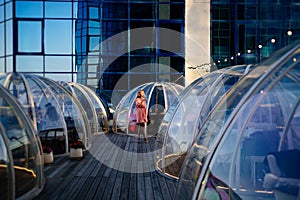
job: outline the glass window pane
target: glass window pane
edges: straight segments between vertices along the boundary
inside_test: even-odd
[[[47,56],[45,59],[45,70],[48,72],[71,72],[72,66],[72,62],[71,57],[61,56]]]
[[[5,71],[5,69],[4,58],[0,58],[0,73],[4,73]]]
[[[6,58],[6,72],[13,72],[13,67],[12,56],[10,56]]]
[[[6,25],[6,55],[11,55],[12,53],[13,40],[12,35],[12,20],[11,20],[7,22]]]
[[[23,21],[19,21],[18,24],[18,52],[41,52],[42,50],[41,46],[42,42],[42,26],[41,22]]]
[[[98,19],[99,17],[99,11],[98,7],[89,7],[89,18],[92,19]]]
[[[57,54],[58,53],[71,54],[72,52],[72,23],[71,21],[61,20],[46,20],[45,25],[45,52],[48,53],[53,53]]]
[[[100,38],[98,37],[90,37],[89,42],[89,49],[90,51],[95,50],[93,51],[98,50],[99,50],[100,46],[99,43],[100,45]]]
[[[11,2],[7,4],[6,5],[6,19],[11,19],[12,17],[12,3]]]
[[[21,72],[42,72],[43,70],[43,57],[41,56],[17,56],[16,59],[16,70]]]
[[[0,24],[0,41],[4,41],[4,24],[2,24],[4,23]],[[4,45],[2,45],[4,44],[0,45],[0,56],[4,56]]]
[[[1,198],[5,199],[9,199],[11,192],[9,192],[13,189],[11,189],[12,183],[10,183],[10,181],[12,170],[10,167],[11,166],[10,164],[11,160],[9,158],[9,153],[8,148],[5,144],[4,139],[4,132],[2,136],[2,134],[0,134],[0,151],[1,169],[1,173],[0,171],[1,177],[1,181],[0,194]],[[3,119],[7,117],[3,114],[2,113],[1,117],[3,123],[5,121]]]
[[[72,18],[72,3],[62,2],[46,2],[45,5],[45,16],[51,18]]]
[[[138,19],[155,19],[156,17],[156,13],[155,8],[156,10],[156,5],[154,4],[139,4],[135,3],[137,4],[131,4],[130,7],[130,14],[131,18]]]
[[[72,75],[71,73],[67,74],[67,73],[65,74],[46,74],[45,77],[48,78],[52,79],[56,81],[63,81],[70,82],[74,81],[72,79]]]
[[[42,18],[43,16],[43,2],[39,1],[40,2],[35,2],[21,1],[17,1],[16,4],[16,16],[19,17],[37,18]]]
[[[0,22],[4,21],[4,6],[0,6]]]
[[[128,17],[128,5],[127,3],[123,3],[117,2],[119,3],[105,2],[107,3],[103,3],[102,14],[103,12],[103,17],[105,18],[114,19],[112,18],[119,19],[127,19]],[[119,12],[114,12],[117,10]]]

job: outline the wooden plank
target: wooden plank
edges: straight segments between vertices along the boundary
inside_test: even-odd
[[[152,183],[151,178],[150,176],[145,177],[144,175],[145,187],[145,199],[148,200],[153,200],[154,198]]]
[[[139,173],[137,175],[137,199],[140,200],[144,200],[145,198],[145,182],[143,174]]]
[[[57,158],[52,165],[45,167],[45,173],[47,177],[47,183],[42,193],[35,199],[69,199],[131,199],[150,199],[173,199],[175,194],[176,182],[166,178],[155,171],[154,166],[154,159],[153,154],[146,152],[152,152],[154,149],[155,138],[149,136],[149,144],[143,142],[137,144],[137,138],[132,136],[116,134],[103,134],[93,138],[93,145],[90,151],[84,151],[84,157],[80,160],[71,160],[67,155]],[[107,143],[107,139],[117,147],[113,152],[109,143]],[[100,162],[101,160],[107,162],[108,166]]]

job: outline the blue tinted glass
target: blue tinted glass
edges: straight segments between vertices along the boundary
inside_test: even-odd
[[[0,73],[4,73],[5,72],[4,59],[5,58],[0,58]]]
[[[45,5],[45,16],[51,18],[72,18],[72,3],[62,2],[46,2]]]
[[[4,6],[0,6],[0,22],[4,21]]]
[[[43,16],[43,3],[41,2],[33,2],[21,1],[17,1],[16,4],[16,16],[19,17],[39,18],[42,18]]]
[[[71,54],[72,52],[72,21],[62,20],[46,20],[45,25],[45,52],[48,53],[55,53],[53,54],[60,53]]]
[[[4,41],[4,24],[2,24],[4,23],[0,24],[0,41]],[[0,57],[3,56],[4,56],[4,45],[2,45],[4,44],[0,45]]]
[[[25,21],[19,21],[18,24],[18,51],[21,52],[41,52],[42,37],[41,33],[42,29],[42,25],[41,22]]]
[[[66,74],[46,74],[45,77],[48,78],[52,79],[56,81],[60,81],[63,80],[67,82],[71,82],[73,81],[72,78],[72,74],[70,73]]]
[[[19,72],[42,72],[43,70],[43,57],[41,56],[17,56],[16,59],[16,70]]]
[[[45,59],[45,70],[48,72],[71,72],[72,62],[71,57],[69,56],[47,56]]]
[[[89,18],[92,19],[98,19],[99,17],[99,11],[98,7],[89,7]]]
[[[12,3],[8,3],[7,5],[6,3],[6,19],[11,19],[12,17]]]
[[[100,46],[99,43],[100,45],[100,38],[98,37],[90,37],[89,42],[89,48],[90,52],[92,50],[96,51],[94,50],[99,50]]]
[[[12,56],[10,56],[6,58],[6,72],[13,72],[13,67]]]
[[[7,22],[6,25],[6,55],[12,54],[12,47],[13,43],[12,34],[12,20],[11,20]]]

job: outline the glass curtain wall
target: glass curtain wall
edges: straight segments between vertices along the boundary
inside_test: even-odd
[[[213,59],[219,68],[239,64],[251,64],[260,62],[271,55],[277,50],[287,45],[300,38],[300,4],[295,1],[277,0],[267,0],[263,1],[255,0],[239,0],[235,1],[221,0],[211,0],[211,50]]]
[[[78,82],[82,84],[98,88],[101,95],[105,96],[109,103],[111,98],[116,99],[113,103],[117,105],[118,101],[130,90],[141,84],[146,82],[175,81],[184,73],[184,59],[182,58],[184,53],[184,41],[177,41],[178,51],[174,52],[162,51],[157,41],[161,37],[154,27],[160,27],[169,29],[184,33],[184,0],[153,0],[149,1],[123,0],[113,1],[107,0],[105,1],[78,1],[78,18],[76,22],[76,47],[78,70]],[[144,27],[153,27],[153,30],[146,32],[152,40],[147,44],[140,44],[130,30]],[[133,46],[139,46],[138,49],[132,51],[128,50]],[[173,70],[161,66],[171,66]],[[114,39],[111,39],[112,35]]]
[[[131,35],[129,29],[148,27],[160,27],[184,33],[184,7],[185,1],[180,0],[103,0],[14,0],[0,0],[0,41],[4,43],[0,47],[0,72],[9,72],[32,73],[56,80],[63,80],[69,82],[77,82],[97,88],[101,94],[107,94],[109,102],[113,90],[117,91],[115,95],[117,100],[131,89],[145,82],[170,81],[176,81],[184,72],[184,40],[175,40],[177,49],[173,52],[161,50],[157,41],[164,36],[155,31],[149,33],[153,40],[147,45],[141,45],[139,49],[131,52],[127,51],[136,41],[136,37]],[[106,39],[128,30],[126,35],[115,42]],[[162,42],[171,45],[172,41],[168,38]],[[132,70],[139,66],[140,70]],[[102,41],[108,41],[105,45]],[[118,51],[113,50],[116,46]]]
[[[77,2],[69,1],[38,1],[20,0],[8,1],[0,0],[0,41],[4,41],[4,45],[0,45],[0,72],[10,72],[33,73],[41,75],[58,80],[66,80],[71,81],[75,80],[75,58],[74,33],[75,19],[77,14],[76,10]]]

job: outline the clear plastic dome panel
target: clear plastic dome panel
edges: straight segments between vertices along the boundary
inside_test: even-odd
[[[183,91],[179,97],[180,101],[175,110],[172,107],[173,113],[168,122],[162,121],[169,127],[165,128],[161,127],[158,136],[159,140],[156,141],[156,149],[157,154],[156,156],[158,169],[169,176],[177,178],[179,174],[186,153],[194,139],[196,134],[202,126],[203,122],[220,99],[225,93],[229,89],[243,76],[246,66],[236,66],[216,71],[198,79],[190,86]],[[164,135],[163,144],[158,144],[162,142],[161,136]],[[166,133],[160,131],[167,131]]]
[[[114,114],[114,128],[120,130],[124,132],[129,133],[129,127],[134,117],[135,111],[135,102],[136,96],[139,90],[143,89],[145,93],[145,97],[147,100],[147,113],[150,118],[151,122],[147,125],[148,134],[151,135],[156,134],[159,126],[160,126],[162,119],[168,108],[174,101],[176,96],[178,96],[183,87],[177,84],[173,83],[157,83],[153,82],[151,83],[147,83],[139,86],[130,91],[123,97],[118,105],[116,110]],[[169,89],[171,88],[177,88],[175,89]]]
[[[300,91],[300,65],[299,61],[300,55],[300,47],[295,45],[278,52],[271,58],[258,66],[229,91],[226,98],[222,98],[221,102],[213,111],[210,118],[206,121],[187,156],[180,178],[176,195],[176,199],[189,199],[193,197],[202,199],[220,195],[225,198],[252,199],[250,198],[279,199],[296,198],[298,193],[298,185],[300,181],[299,169],[300,165],[299,158],[300,154],[298,141],[299,136],[297,126],[299,113]]]
[[[1,129],[0,132],[0,182],[1,180],[0,194],[1,198],[6,199],[13,199],[14,197],[14,183],[13,178],[14,180],[13,173],[13,166],[11,165],[12,161],[11,159],[9,147],[7,144],[6,137],[2,131]],[[0,125],[1,126],[2,126],[1,122]]]
[[[15,194],[15,198],[21,198],[25,195],[28,196],[36,194],[41,188],[39,187],[43,185],[42,163],[41,156],[41,151],[39,141],[36,139],[34,127],[32,125],[31,121],[29,121],[25,114],[19,106],[15,99],[11,96],[2,88],[0,88],[1,93],[0,102],[1,106],[0,113],[1,125],[1,129],[7,139],[9,150],[11,154],[13,160],[14,180]],[[6,149],[6,161],[8,158],[8,149]],[[11,173],[9,167],[7,172]],[[5,146],[1,144],[1,148]],[[11,181],[11,179],[7,179]]]
[[[84,110],[79,101],[74,98],[70,92],[61,85],[49,79],[40,77],[42,81],[49,85],[57,98],[61,109],[64,116],[65,122],[67,126],[68,133],[68,137],[70,141],[71,142],[78,141],[76,140],[81,139],[85,147],[86,148],[90,148],[91,143],[90,138],[91,140],[91,130],[88,118]]]

